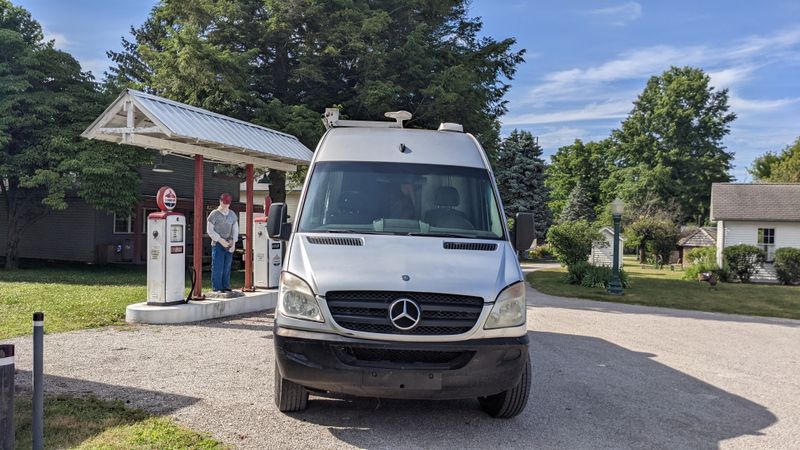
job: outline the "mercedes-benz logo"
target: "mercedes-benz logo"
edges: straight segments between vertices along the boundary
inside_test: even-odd
[[[421,317],[421,309],[417,303],[410,299],[404,298],[400,298],[390,304],[388,312],[391,323],[398,329],[404,331],[411,330],[419,324]]]

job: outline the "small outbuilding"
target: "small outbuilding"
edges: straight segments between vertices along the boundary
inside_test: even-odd
[[[611,227],[604,227],[599,231],[602,237],[601,241],[593,245],[589,260],[590,264],[597,266],[602,266],[611,267],[613,263],[613,252],[614,232]],[[625,239],[620,233],[619,240],[619,246],[620,258],[618,262],[618,267],[623,268],[623,260],[622,256],[623,246]]]
[[[688,257],[688,253],[695,248],[712,247],[716,247],[717,231],[717,227],[699,227],[687,231],[678,241],[677,246],[681,263],[684,268],[688,267],[691,263]]]

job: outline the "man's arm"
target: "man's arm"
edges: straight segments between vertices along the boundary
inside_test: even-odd
[[[239,236],[239,229],[238,220],[234,222],[232,229],[232,239],[230,245],[229,251],[233,252],[235,248],[235,245],[238,240]]]

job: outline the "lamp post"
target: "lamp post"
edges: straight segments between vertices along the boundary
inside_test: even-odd
[[[608,291],[612,295],[623,295],[623,289],[619,274],[619,262],[621,257],[619,245],[620,233],[620,226],[621,218],[624,208],[624,203],[621,199],[617,198],[611,203],[611,209],[614,227],[614,229],[612,275]]]

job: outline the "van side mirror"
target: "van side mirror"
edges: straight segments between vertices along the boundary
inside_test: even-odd
[[[287,206],[283,203],[275,203],[270,206],[267,221],[267,233],[270,238],[279,240],[288,241],[291,233],[291,228],[287,221]]]
[[[514,249],[518,252],[528,250],[533,243],[535,236],[535,227],[533,214],[529,213],[517,213],[514,220],[513,241],[512,241]]]

